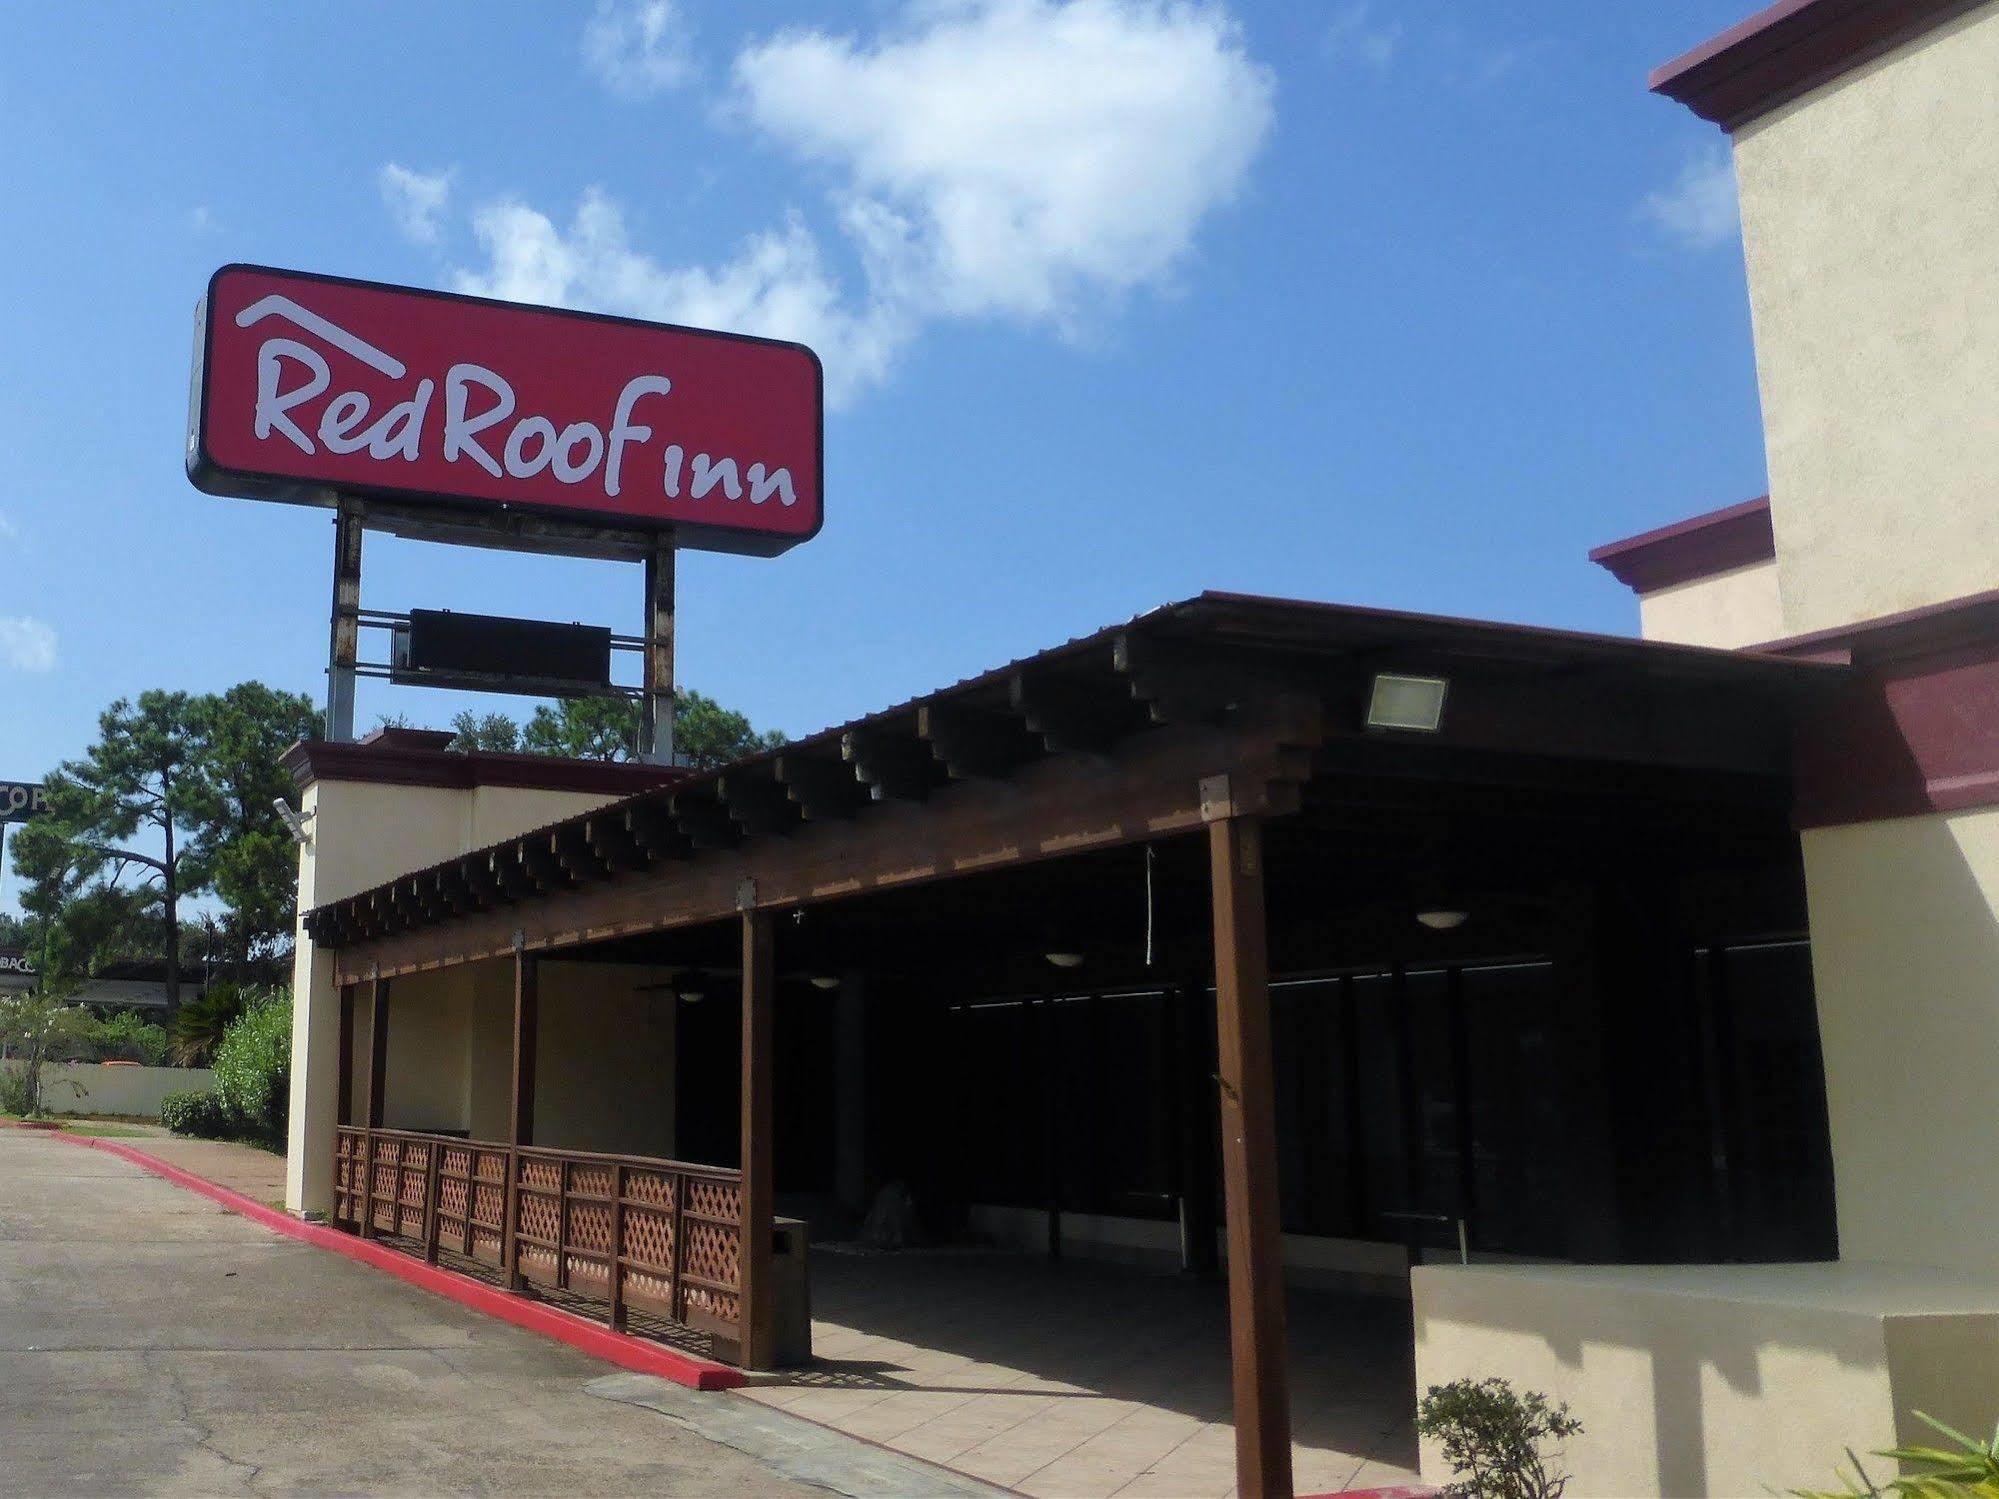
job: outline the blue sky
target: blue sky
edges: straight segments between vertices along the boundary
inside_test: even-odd
[[[680,674],[766,725],[803,733],[1209,586],[1610,630],[1633,628],[1632,600],[1583,558],[1591,544],[1761,492],[1763,466],[1739,245],[1721,136],[1644,89],[1645,70],[1740,18],[1747,0],[1628,6],[1569,0],[1522,4],[938,0],[822,6],[653,0],[598,9],[544,4],[126,7],[10,3],[0,69],[0,167],[10,231],[0,238],[0,778],[31,779],[83,746],[107,701],[154,685],[210,690],[247,677],[321,693],[332,529],[326,512],[199,495],[180,472],[192,310],[209,271],[231,259],[548,299],[798,338],[821,348],[837,400],[827,427],[827,526],[815,541],[776,561],[690,554],[681,566]],[[638,625],[637,569],[507,557],[370,538],[363,602]],[[361,724],[389,711],[440,723],[470,699],[363,686]]]

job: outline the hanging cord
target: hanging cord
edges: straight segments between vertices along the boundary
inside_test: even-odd
[[[1154,899],[1154,870],[1156,858],[1156,846],[1147,843],[1145,850],[1146,928],[1144,964],[1149,970],[1153,965],[1154,957],[1155,904]]]

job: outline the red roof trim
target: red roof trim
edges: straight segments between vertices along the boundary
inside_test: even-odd
[[[1650,73],[1648,87],[1731,131],[1979,5],[1984,0],[1780,0],[1771,6]]]
[[[1769,499],[1765,496],[1676,522],[1670,525],[1596,547],[1587,555],[1640,595],[1775,558]]]
[[[300,789],[319,780],[469,789],[482,786],[590,793],[622,798],[668,785],[691,774],[687,770],[657,765],[580,760],[561,757],[478,751],[457,753],[427,744],[385,741],[387,736],[373,736],[356,744],[313,740],[295,743],[280,759]]]

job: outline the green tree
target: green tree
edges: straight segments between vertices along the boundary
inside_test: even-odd
[[[721,707],[714,699],[690,689],[677,695],[675,726],[676,751],[682,760],[699,768],[711,768],[782,746],[787,741],[780,731],[757,732],[744,714]]]
[[[489,751],[514,752],[519,750],[520,729],[516,722],[505,714],[496,712],[481,715],[465,709],[455,716],[451,723],[456,735],[448,748],[455,751]]]
[[[320,732],[321,718],[308,698],[251,681],[192,701],[189,714],[190,750],[186,795],[187,817],[193,833],[190,849],[214,892],[229,909],[229,929],[241,964],[256,951],[283,950],[294,928],[298,851],[273,804],[294,791],[290,775],[278,762],[287,747]]]
[[[565,699],[554,705],[538,705],[521,735],[521,748],[529,753],[611,761],[626,761],[636,759],[639,730],[639,704],[634,700],[617,696]]]
[[[23,898],[23,906],[49,923],[62,923],[76,910],[96,908],[98,915],[132,915],[135,908],[157,907],[169,1014],[179,1007],[180,900],[206,883],[199,846],[191,842],[189,795],[193,702],[187,693],[156,691],[117,701],[99,717],[99,739],[81,759],[65,761],[45,781],[45,813],[17,834],[16,862],[34,886]],[[78,932],[52,929],[47,940],[58,942],[50,956],[88,971]],[[133,877],[152,899],[135,904],[125,880]],[[66,970],[45,964],[45,975]]]

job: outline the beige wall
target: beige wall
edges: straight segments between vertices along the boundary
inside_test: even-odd
[[[1999,469],[1999,148],[1999,0],[1995,0],[1739,131],[1735,154],[1787,633],[1817,630],[1999,586],[1999,507],[1992,488]]]
[[[138,1066],[107,1066],[95,1063],[54,1064],[44,1064],[42,1076],[42,1103],[46,1112],[73,1115],[111,1115],[157,1117],[161,1100],[170,1092],[212,1090],[215,1075],[209,1069]],[[18,1059],[0,1060],[0,1069],[19,1071],[27,1065]]]
[[[1803,846],[1835,1174],[1841,1254],[1846,1259],[1899,1261],[1955,1267],[1999,1277],[1999,1195],[1982,1184],[1982,1174],[1999,1155],[1999,1108],[1994,1104],[1999,1052],[1999,808],[1806,831]]]
[[[1730,649],[1777,640],[1788,633],[1780,598],[1776,563],[1773,559],[1647,593],[1639,598],[1641,632],[1645,639]]]
[[[321,780],[305,788],[301,810],[310,816],[311,845],[299,851],[299,912],[518,833],[603,805],[614,798],[603,794],[490,787],[461,790]],[[287,1166],[287,1206],[291,1211],[323,1213],[330,1207],[332,1139],[337,1117],[338,1000],[329,956],[316,950],[300,926],[295,957],[291,1119]],[[409,1103],[443,1109],[443,1096],[417,1093]],[[461,1001],[470,1026],[471,997]],[[385,1107],[397,1106],[393,1083]],[[471,1104],[460,1094],[461,1112]],[[399,1008],[391,1001],[392,1024]]]
[[[1848,1447],[1863,1453],[1915,1435],[1906,1413],[1914,1404],[1972,1431],[1987,1429],[1999,1404],[1999,1285],[1947,1271],[1844,1265],[1652,1267],[1423,1267],[1413,1273],[1418,1387],[1495,1374],[1569,1404],[1585,1431],[1566,1446],[1576,1496],[1743,1496],[1834,1486],[1834,1470]],[[1449,1478],[1435,1443],[1424,1444],[1423,1475],[1431,1483]]]

